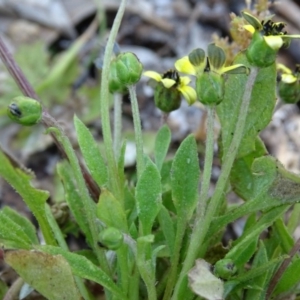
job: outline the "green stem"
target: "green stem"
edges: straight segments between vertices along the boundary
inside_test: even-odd
[[[109,69],[112,56],[113,52],[113,48],[126,6],[126,0],[122,0],[121,2],[110,33],[105,51],[104,56],[103,66],[101,79],[100,100],[101,109],[102,129],[105,149],[108,167],[111,189],[111,190],[115,192],[115,195],[119,198],[121,188],[119,183],[119,179],[117,167],[113,149],[113,144],[110,123],[110,115],[109,111],[110,105],[110,95],[108,87],[109,85]]]
[[[114,96],[114,149],[115,157],[119,157],[120,153],[121,146],[121,142],[122,116],[122,95],[119,93],[115,93]]]
[[[60,247],[64,250],[69,251],[68,246],[66,242],[62,232],[55,219],[48,204],[45,205],[45,210],[48,221],[51,228],[54,234],[59,246]],[[74,279],[82,297],[86,300],[90,300],[91,298],[82,278],[75,276],[74,275]]]
[[[140,177],[144,169],[144,162],[143,143],[141,126],[141,122],[139,113],[138,102],[137,100],[135,86],[129,86],[128,88],[129,90],[131,102],[134,125],[135,133],[136,146],[137,166],[137,172],[138,178]]]
[[[134,262],[132,266],[132,270],[130,274],[131,275],[131,279],[129,283],[129,297],[127,297],[131,300],[139,300],[139,288],[140,276],[138,268],[136,263]]]
[[[163,300],[169,300],[171,296],[173,288],[174,288],[176,281],[177,277],[178,267],[180,256],[180,251],[182,247],[182,242],[186,228],[186,220],[182,221],[184,222],[178,222],[177,226],[177,230],[175,240],[174,249],[174,253],[171,259],[171,266],[166,288],[164,295]]]
[[[174,292],[172,299],[180,299],[180,291],[183,286],[183,282],[188,272],[193,265],[198,254],[200,245],[202,244],[208,231],[216,211],[220,204],[232,166],[239,148],[240,143],[242,139],[244,130],[253,87],[259,70],[257,67],[252,68],[246,84],[238,119],[234,135],[228,151],[223,160],[223,164],[221,173],[217,183],[215,191],[211,199],[204,217],[199,219],[196,218],[194,228],[191,236],[190,245],[178,280]]]
[[[196,218],[201,218],[204,216],[207,204],[211,177],[212,167],[214,152],[214,122],[215,106],[207,106],[207,110],[208,112],[207,116],[206,133],[206,142],[205,157],[203,174],[201,187],[200,198],[197,210],[197,214]]]
[[[117,255],[118,265],[120,277],[120,285],[123,292],[126,296],[128,296],[129,280],[129,273],[128,254],[128,247],[125,243],[121,248],[116,251]]]

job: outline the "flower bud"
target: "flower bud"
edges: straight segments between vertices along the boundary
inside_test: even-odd
[[[136,55],[130,52],[125,52],[127,53],[122,53],[117,56],[111,63],[110,67],[109,82],[109,89],[111,93],[118,92],[123,93],[127,90],[127,86],[135,84],[139,81],[142,73],[143,67]]]
[[[299,82],[297,78],[290,74],[283,74],[281,80],[278,85],[278,89],[279,95],[283,102],[287,103],[288,104],[294,104],[300,101],[300,86]]]
[[[56,203],[50,207],[53,215],[55,219],[59,225],[65,225],[68,220],[70,216],[70,211],[67,203],[63,202],[58,202],[60,203]]]
[[[14,98],[9,105],[7,111],[9,118],[18,123],[26,126],[30,126],[35,124],[39,122],[41,120],[42,116],[42,107],[40,103],[34,99],[22,96],[17,96],[19,97]]]
[[[181,101],[181,96],[180,92],[176,87],[166,88],[162,83],[158,83],[155,89],[154,96],[155,105],[161,110],[166,113],[168,113],[178,109],[180,107]]]
[[[214,267],[214,274],[219,277],[223,279],[228,279],[233,276],[237,272],[237,268],[234,263],[232,259],[222,259],[217,262]]]
[[[223,99],[225,90],[224,80],[223,76],[217,73],[213,72],[206,72],[205,70],[205,72],[197,77],[196,82],[196,91],[198,98],[200,102],[206,105],[216,105],[220,103]]]
[[[267,67],[274,63],[276,59],[276,57],[278,50],[281,46],[280,43],[281,39],[276,39],[279,37],[271,37],[274,38],[274,43],[272,48],[269,43],[267,43],[265,39],[260,33],[256,31],[253,34],[252,40],[246,51],[246,55],[249,61],[254,65],[260,67]],[[278,41],[279,45],[276,45],[277,41]]]
[[[123,242],[123,236],[121,232],[117,229],[112,227],[110,227],[101,231],[99,235],[99,242],[104,246],[111,250],[116,250],[120,248],[122,246]]]

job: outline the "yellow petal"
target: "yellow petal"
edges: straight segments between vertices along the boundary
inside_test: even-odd
[[[248,68],[242,64],[236,64],[234,65],[222,68],[221,71],[221,75],[222,73],[233,74],[249,74],[249,68]]]
[[[283,35],[280,37],[285,38],[300,38],[300,35]]]
[[[180,79],[180,86],[184,86],[188,85],[191,81],[191,79],[187,76],[181,76]]]
[[[255,32],[255,28],[251,25],[243,25],[244,28],[252,34]]]
[[[284,65],[279,63],[276,65],[276,67],[278,71],[281,71],[286,74],[292,74],[292,71]]]
[[[194,66],[190,63],[188,56],[186,56],[180,59],[175,62],[175,67],[178,71],[183,73],[192,75],[196,75],[196,71]]]
[[[296,82],[297,78],[291,74],[282,74],[281,76],[281,80],[285,83],[290,84]]]
[[[269,46],[270,47],[274,50],[277,50],[281,48],[283,44],[283,41],[282,36],[265,36],[262,38],[264,38],[266,42]]]
[[[160,82],[162,80],[162,76],[158,73],[154,71],[147,71],[143,73],[143,75],[151,78],[157,81],[158,82]]]
[[[161,80],[161,81],[166,88],[170,88],[176,84],[176,81],[172,79],[168,78],[164,78],[162,79]]]
[[[197,97],[196,92],[192,87],[188,86],[181,86],[183,87],[178,87],[178,89],[182,94],[184,98],[185,98],[189,105],[191,105],[196,101]]]

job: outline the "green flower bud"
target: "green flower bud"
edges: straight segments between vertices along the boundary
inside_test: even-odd
[[[168,113],[178,109],[180,107],[181,101],[181,94],[179,90],[175,87],[167,88],[161,83],[158,83],[155,89],[154,96],[155,105],[161,110],[166,113]]]
[[[123,242],[123,236],[121,232],[117,229],[112,227],[110,227],[101,231],[99,235],[99,240],[100,244],[106,247],[111,250],[116,250],[120,248],[122,246]]]
[[[21,96],[17,96],[19,97],[14,98],[9,105],[7,111],[9,118],[18,123],[26,126],[30,126],[35,124],[39,122],[41,120],[42,116],[42,108],[41,104],[37,101],[33,99],[27,97]]]
[[[58,202],[60,203],[56,203],[50,207],[53,215],[55,219],[59,225],[64,225],[68,220],[70,216],[70,213],[69,208],[67,203],[63,202]]]
[[[278,51],[277,47],[273,48],[267,43],[265,39],[260,33],[256,31],[253,35],[252,40],[248,48],[247,47],[246,55],[249,61],[254,65],[260,67],[267,67],[274,63],[276,59],[276,56]]]
[[[223,100],[225,88],[223,76],[217,73],[208,71],[209,72],[205,71],[205,72],[197,77],[196,82],[196,91],[198,98],[200,102],[206,105],[217,105]]]
[[[232,277],[237,272],[237,268],[234,263],[232,259],[222,259],[217,262],[214,267],[214,274],[219,277],[223,279],[228,279]]]
[[[118,92],[123,93],[127,90],[127,86],[135,84],[139,81],[142,73],[143,67],[136,55],[130,52],[122,53],[117,56],[111,63],[110,67],[109,82],[109,89],[111,93]]]
[[[294,104],[300,101],[300,85],[298,81],[293,82],[291,83],[287,83],[283,81],[280,81],[278,85],[278,89],[279,95],[283,102],[287,103],[288,104]]]

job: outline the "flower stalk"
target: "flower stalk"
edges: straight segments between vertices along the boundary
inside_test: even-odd
[[[184,261],[182,269],[175,287],[174,293],[172,297],[173,300],[182,298],[181,292],[182,292],[184,280],[188,272],[192,267],[197,257],[200,248],[203,243],[215,213],[220,204],[222,197],[233,163],[238,151],[240,143],[242,138],[251,97],[252,90],[259,70],[257,67],[252,68],[246,84],[244,93],[240,109],[239,117],[236,125],[236,129],[231,142],[229,149],[224,158],[223,161],[224,162],[220,176],[217,182],[215,191],[208,206],[204,217],[199,219],[196,218],[194,228],[192,233],[187,255]]]

